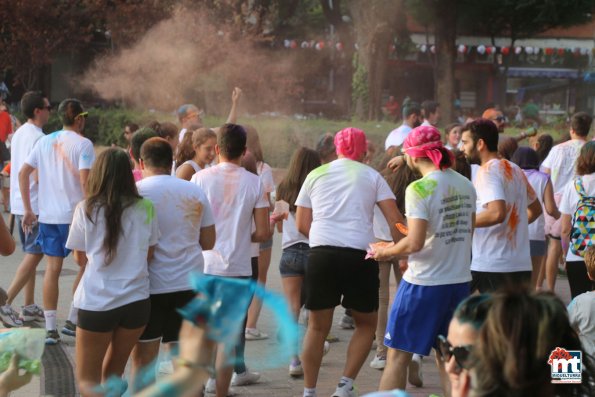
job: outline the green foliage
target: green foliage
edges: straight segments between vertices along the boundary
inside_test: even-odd
[[[352,102],[357,108],[368,109],[369,100],[369,96],[368,75],[365,67],[362,62],[359,61],[358,55],[356,52],[354,55],[353,64],[354,68],[352,84]],[[357,115],[361,118],[365,118],[365,115]]]

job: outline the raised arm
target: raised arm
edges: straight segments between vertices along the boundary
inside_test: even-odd
[[[237,109],[239,105],[240,99],[242,95],[242,91],[239,87],[235,87],[232,92],[232,104],[229,115],[226,122],[227,123],[237,124]]]

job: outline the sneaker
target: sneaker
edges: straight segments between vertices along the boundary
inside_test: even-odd
[[[346,329],[346,330],[355,328],[353,317],[345,315],[343,315],[339,323],[339,327],[342,329]]]
[[[339,341],[339,338],[335,335],[329,333],[325,339],[326,341],[330,343],[334,343]]]
[[[292,377],[299,377],[303,376],[304,373],[302,365],[299,359],[293,359],[289,367],[289,375]]]
[[[355,387],[353,387],[349,390],[345,387],[337,387],[335,391],[332,395],[332,397],[357,397],[357,393],[355,389]]]
[[[216,394],[216,380],[212,378],[209,378],[205,385],[204,392],[205,390],[205,394]],[[237,391],[231,387],[230,387],[227,392],[227,396],[230,397],[237,395]]]
[[[246,328],[245,331],[245,339],[248,340],[261,340],[266,339],[268,338],[268,334],[262,332],[255,328]]]
[[[21,307],[20,319],[24,322],[33,322],[31,321],[41,322],[45,321],[44,312],[42,308],[36,304],[31,304],[33,305],[25,306]]]
[[[72,336],[75,337],[76,335],[76,325],[70,321],[68,320],[67,320],[61,331],[64,335]]]
[[[370,362],[370,366],[371,368],[381,370],[385,368],[386,364],[386,356],[380,356],[376,355],[372,361]]]
[[[325,341],[324,344],[323,352],[323,356],[327,354],[330,350],[330,343],[327,341]]]
[[[59,343],[60,341],[60,336],[57,330],[48,330],[46,334],[46,339],[45,344],[48,345],[55,345]]]
[[[256,372],[250,372],[247,368],[244,373],[238,374],[234,372],[232,378],[231,382],[231,386],[244,386],[254,384],[260,379],[260,373]]]
[[[6,327],[21,327],[23,324],[19,318],[19,314],[13,309],[11,305],[5,305],[0,307],[0,319]]]
[[[408,380],[411,385],[418,387],[423,387],[422,361],[422,357],[418,354],[414,354],[411,362],[408,368]]]

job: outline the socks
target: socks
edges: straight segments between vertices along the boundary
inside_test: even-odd
[[[342,376],[338,384],[338,387],[341,388],[346,388],[347,390],[351,390],[353,387],[353,379],[343,376]]]
[[[72,302],[71,304],[69,313],[68,318],[69,321],[76,325],[77,324],[78,314],[78,309],[72,305],[74,304]]]
[[[304,388],[303,397],[317,397],[316,394],[316,388]]]
[[[44,313],[46,328],[46,330],[50,331],[51,330],[56,330],[56,310],[45,310]]]

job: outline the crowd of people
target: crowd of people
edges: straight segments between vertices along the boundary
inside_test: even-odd
[[[595,377],[595,250],[595,142],[588,141],[592,118],[583,112],[570,119],[569,140],[554,145],[543,136],[533,137],[528,148],[517,143],[535,134],[533,130],[512,138],[502,135],[506,121],[499,110],[490,107],[479,118],[447,126],[443,135],[436,127],[441,115],[437,101],[403,104],[403,124],[388,135],[382,160],[371,157],[372,146],[363,130],[351,127],[322,136],[316,149],[297,147],[281,182],[275,186],[271,167],[265,161],[257,130],[236,123],[241,90],[235,88],[228,121],[217,129],[203,126],[200,109],[188,103],[177,110],[179,125],[156,121],[142,127],[130,122],[123,127],[128,147],[97,150],[83,134],[88,113],[78,99],[65,99],[57,109],[64,127],[45,136],[41,128],[47,123],[52,106],[41,92],[26,92],[20,106],[27,120],[11,138],[10,209],[15,218],[24,255],[0,308],[0,319],[11,328],[29,321],[45,321],[47,346],[60,343],[59,321],[64,321],[60,332],[76,337],[76,379],[82,395],[100,395],[97,386],[122,377],[130,361],[132,383],[121,387],[137,395],[233,395],[233,386],[254,384],[261,376],[246,366],[245,341],[269,338],[257,326],[262,303],[256,297],[236,321],[242,328],[231,346],[217,346],[207,332],[220,323],[185,321],[179,312],[197,297],[190,280],[192,274],[211,275],[220,280],[247,280],[266,285],[274,233],[282,233],[280,271],[284,294],[296,322],[303,307],[307,313],[305,337],[296,344],[287,375],[304,379],[303,397],[316,397],[323,356],[328,350],[335,307],[342,305],[353,328],[342,375],[332,397],[356,397],[355,381],[374,343],[376,355],[369,365],[382,371],[378,397],[423,384],[421,364],[434,348],[444,396],[594,395]],[[552,385],[548,357],[557,348],[582,351],[582,384]],[[67,319],[57,319],[59,278],[65,258],[72,252],[79,269]],[[561,258],[565,264],[573,300],[567,310],[553,292]],[[146,371],[163,351],[170,352],[169,376],[155,382],[155,371]],[[43,309],[34,302],[35,270],[44,257]],[[8,255],[15,250],[14,240],[0,217],[0,254]],[[25,290],[25,304],[19,312],[11,306],[21,289]],[[390,306],[391,268],[398,286]]]

